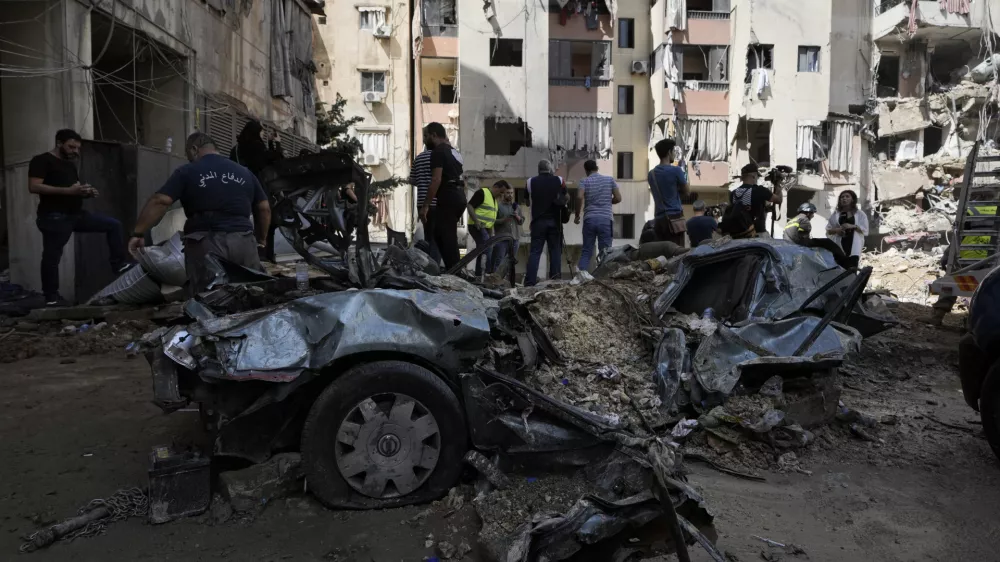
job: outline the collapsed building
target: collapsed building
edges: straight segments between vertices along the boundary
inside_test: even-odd
[[[995,149],[1000,130],[996,117],[1000,95],[997,78],[997,33],[1000,9],[983,0],[957,2],[911,1],[882,2],[874,22],[873,38],[875,45],[874,97],[869,100],[866,131],[872,146],[872,177],[875,189],[876,210],[881,212],[881,234],[908,235],[919,232],[935,233],[950,230],[956,208],[952,198],[964,176],[967,158],[975,142],[982,139],[985,151]],[[922,217],[922,212],[933,208],[942,212]]]

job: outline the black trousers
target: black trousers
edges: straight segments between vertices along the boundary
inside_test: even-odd
[[[460,261],[460,253],[458,243],[457,231],[458,223],[466,209],[467,202],[464,190],[450,187],[439,191],[436,197],[437,206],[430,210],[427,228],[430,230],[430,240],[437,248],[444,262],[445,269],[449,269]]]
[[[43,292],[46,298],[53,298],[59,294],[59,274],[58,270],[64,247],[74,232],[83,233],[105,233],[108,245],[112,270],[117,271],[126,261],[126,251],[122,223],[116,219],[101,214],[82,211],[74,214],[60,213],[49,213],[38,216],[35,223],[43,238],[43,249],[41,263],[41,280]]]

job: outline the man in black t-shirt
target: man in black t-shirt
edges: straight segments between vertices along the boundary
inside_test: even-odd
[[[743,208],[748,208],[753,219],[753,223],[756,235],[767,232],[766,227],[766,219],[768,203],[777,204],[782,203],[782,192],[780,188],[773,192],[769,189],[757,183],[759,176],[759,168],[754,164],[747,164],[741,170],[741,177],[743,184],[730,192],[730,206],[739,205]],[[725,232],[736,237],[734,232]]]
[[[208,256],[215,256],[258,271],[262,270],[257,250],[265,246],[270,220],[270,205],[258,179],[249,169],[226,158],[218,153],[213,140],[205,133],[194,133],[187,138],[185,150],[190,163],[177,169],[159,191],[150,197],[139,216],[129,242],[129,251],[135,253],[144,246],[146,233],[157,224],[175,200],[180,200],[187,218],[184,228],[184,253],[190,293],[197,294],[207,289],[214,276]]]
[[[446,268],[450,268],[460,261],[457,234],[458,223],[466,209],[467,203],[463,178],[463,160],[461,154],[450,145],[444,128],[440,123],[431,122],[424,129],[425,144],[432,147],[430,160],[431,180],[425,201],[420,210],[420,220],[431,229],[430,236],[440,252]],[[436,201],[436,206],[432,211],[430,201]]]
[[[64,247],[74,232],[88,232],[105,233],[109,249],[111,268],[117,273],[127,268],[123,231],[120,221],[104,215],[83,210],[83,199],[99,196],[98,190],[90,185],[81,183],[74,161],[79,157],[82,138],[74,130],[64,129],[56,132],[54,149],[31,158],[28,169],[29,191],[39,196],[36,218],[36,224],[43,237],[43,249],[41,263],[41,283],[47,306],[62,306],[68,304],[59,294],[59,276],[58,269]]]

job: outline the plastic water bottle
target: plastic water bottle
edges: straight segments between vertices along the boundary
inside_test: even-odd
[[[168,136],[166,140],[165,149],[166,153],[171,153],[172,151],[173,142],[172,137]]]
[[[713,308],[709,307],[703,311],[702,318],[705,320],[714,320],[715,318],[715,312]]]
[[[305,291],[309,289],[309,271],[308,264],[304,262],[300,262],[296,264],[295,272],[296,284],[298,290]]]

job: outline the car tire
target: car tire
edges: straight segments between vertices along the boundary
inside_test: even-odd
[[[442,379],[422,367],[403,361],[380,361],[354,367],[328,385],[313,404],[304,423],[301,440],[301,453],[308,489],[325,505],[336,508],[377,509],[427,502],[443,497],[457,482],[462,470],[462,459],[469,446],[464,412],[456,395]],[[362,466],[366,467],[361,473],[355,472]]]
[[[985,435],[995,455],[1000,459],[1000,361],[996,361],[991,366],[985,378],[980,395],[979,403],[982,423]]]

